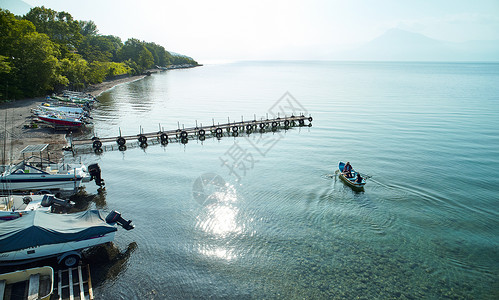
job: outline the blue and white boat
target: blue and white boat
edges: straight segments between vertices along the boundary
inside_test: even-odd
[[[339,162],[338,171],[339,169],[339,177],[348,185],[353,188],[360,189],[362,189],[366,183],[365,179],[361,177],[359,182],[358,178],[358,174],[360,176],[358,172],[353,169],[352,169],[350,173],[352,175],[348,178],[344,172],[345,163],[343,162]]]

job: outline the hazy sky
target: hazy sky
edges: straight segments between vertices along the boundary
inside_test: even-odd
[[[344,49],[356,44],[367,42],[384,33],[387,29],[398,28],[427,35],[432,38],[457,42],[473,40],[499,40],[499,0],[329,0],[291,0],[287,1],[257,0],[244,1],[230,0],[132,0],[24,0],[32,6],[44,6],[59,11],[68,11],[76,20],[94,20],[101,34],[119,36],[124,41],[131,37],[162,45],[168,50],[192,56],[199,61],[242,59],[305,59],[326,58],[328,52]]]

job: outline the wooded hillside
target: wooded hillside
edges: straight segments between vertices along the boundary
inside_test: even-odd
[[[0,8],[0,100],[21,98],[38,96],[58,90],[66,88],[77,90],[119,75],[127,74],[136,75],[156,66],[164,67],[183,64],[198,65],[192,58],[180,55],[171,55],[164,47],[151,42],[147,42],[132,38],[123,43],[119,37],[108,35],[100,35],[96,26],[93,21],[76,21],[68,12],[59,12],[43,7],[32,8],[25,16],[16,16],[8,11]]]

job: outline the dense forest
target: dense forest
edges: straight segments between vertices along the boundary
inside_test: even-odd
[[[196,61],[189,57],[180,55],[171,55],[164,47],[151,42],[147,42],[132,38],[123,43],[119,37],[108,35],[99,35],[96,24],[92,21],[76,21],[68,12],[59,12],[43,7],[32,8],[25,16],[16,16],[7,10],[0,9],[0,101],[7,99],[15,99],[38,96],[65,88],[80,90],[91,84],[95,84],[114,77],[127,74],[134,75],[141,74],[146,70],[157,66],[164,67],[171,65],[197,65]]]

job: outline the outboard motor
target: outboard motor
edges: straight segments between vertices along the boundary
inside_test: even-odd
[[[54,195],[45,194],[42,199],[41,204],[44,207],[53,207],[51,208],[57,207],[65,209],[69,209],[73,207],[74,205],[73,201],[58,199],[57,197],[56,199]]]
[[[32,198],[29,196],[24,196],[23,199],[23,203],[27,205],[32,201]]]
[[[106,218],[106,223],[111,224],[112,224],[116,223],[124,228],[124,229],[129,230],[133,229],[134,227],[135,226],[131,224],[132,220],[127,221],[123,218],[122,218],[120,213],[114,210],[110,212]]]
[[[94,179],[95,179],[96,186],[97,185],[101,187],[106,184],[104,182],[104,179],[101,178],[101,170],[98,164],[92,164],[87,167],[88,171],[91,176],[90,181]]]

